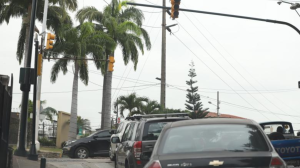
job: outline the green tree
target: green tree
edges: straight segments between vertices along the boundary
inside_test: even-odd
[[[198,92],[198,86],[194,86],[194,84],[198,82],[193,79],[197,76],[195,70],[194,66],[195,66],[193,62],[191,62],[190,67],[192,68],[190,68],[188,76],[190,77],[190,80],[186,81],[186,84],[191,88],[187,89],[187,93],[188,92],[186,96],[187,99],[185,104],[186,108],[190,113],[190,117],[194,119],[201,118],[203,118],[209,113],[207,112],[208,108],[203,109],[203,105],[201,101],[200,96],[197,92]]]
[[[151,45],[150,38],[146,30],[141,27],[143,22],[144,18],[143,12],[139,9],[132,6],[127,8],[126,1],[112,0],[110,4],[105,7],[103,13],[99,11],[93,7],[87,7],[82,9],[78,11],[77,15],[77,19],[81,22],[85,20],[95,23],[95,26],[100,29],[105,29],[105,31],[110,37],[114,39],[122,51],[123,60],[126,66],[131,60],[134,64],[134,69],[136,69],[138,61],[139,53],[139,49],[144,55],[144,45],[150,51]],[[111,98],[112,76],[112,72],[106,72],[105,68],[101,70],[104,74],[104,80],[102,102],[102,124],[101,128],[106,129],[110,128]],[[105,52],[111,56],[115,56],[115,50],[109,51],[108,50]]]
[[[56,61],[52,68],[51,73],[51,82],[53,83],[57,80],[59,72],[62,71],[65,75],[68,71],[68,64],[73,63],[74,65],[74,72],[72,93],[71,114],[71,118],[69,130],[69,140],[72,140],[76,138],[77,126],[77,117],[78,95],[78,78],[86,85],[88,85],[89,78],[88,71],[88,65],[86,59],[95,59],[93,60],[98,70],[101,66],[101,61],[98,61],[103,58],[104,50],[113,50],[115,46],[114,41],[106,34],[101,31],[95,30],[94,25],[90,22],[81,24],[77,27],[71,27],[66,25],[63,32],[61,36],[61,40],[57,41],[56,42],[53,48],[53,52],[50,52],[50,56],[55,57],[62,54],[63,58]]]
[[[91,130],[91,125],[90,120],[82,118],[83,117],[79,116],[77,118],[77,135],[79,132],[79,127],[80,127],[84,130],[90,132],[91,132],[92,128]]]
[[[25,53],[25,58],[24,65],[26,65],[27,55],[27,51],[29,43],[29,30],[31,19],[32,4],[32,0],[1,0],[0,5],[0,25],[5,21],[8,25],[11,18],[22,18],[22,20],[17,47],[17,59],[20,64],[23,58],[23,54]],[[72,22],[66,10],[75,11],[77,8],[77,0],[49,0],[49,4],[47,22],[47,28],[52,28],[58,35],[60,27],[64,23],[70,23]],[[37,6],[36,17],[38,21],[42,21],[43,18],[44,0],[39,0]],[[34,29],[38,32],[38,28]]]
[[[58,114],[56,109],[55,109],[51,107],[48,107],[44,109],[41,111],[41,114],[44,114],[47,118],[49,120],[52,122],[53,120],[53,116]]]
[[[157,101],[153,100],[147,100],[146,102],[145,100],[145,105],[143,104],[140,108],[141,113],[144,114],[153,114],[160,110],[161,108],[160,104]]]
[[[124,117],[124,111],[126,110],[130,111],[129,112],[128,116],[131,116],[135,114],[141,114],[140,109],[143,105],[143,103],[148,101],[148,98],[144,97],[139,97],[135,94],[137,93],[131,93],[130,95],[126,96],[120,96],[116,102],[114,103],[114,107],[120,106],[119,107],[120,111],[120,115]]]

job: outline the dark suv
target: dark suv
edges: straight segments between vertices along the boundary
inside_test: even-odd
[[[115,165],[116,168],[142,168],[146,165],[150,158],[152,153],[153,148],[163,128],[167,123],[172,122],[186,120],[190,119],[187,114],[183,113],[175,114],[167,114],[147,115],[143,115],[131,117],[132,122],[128,124],[123,135],[121,139],[118,137],[114,137],[111,139],[112,143],[117,143],[117,147],[115,153],[116,154]]]

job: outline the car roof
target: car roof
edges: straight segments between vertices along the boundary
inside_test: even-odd
[[[276,124],[280,123],[291,124],[291,122],[283,121],[272,121],[268,122],[264,122],[258,123],[263,125],[270,124]]]
[[[141,120],[151,121],[160,120],[173,120],[175,119],[186,120],[190,118],[180,117],[166,117],[168,118],[162,117],[157,117],[153,118],[142,118]]]
[[[248,125],[246,124],[251,124],[258,125],[253,120],[247,119],[241,119],[223,118],[206,118],[204,119],[199,119],[189,120],[173,122],[170,126],[171,127],[189,126],[192,125],[201,125],[218,124],[243,124]]]

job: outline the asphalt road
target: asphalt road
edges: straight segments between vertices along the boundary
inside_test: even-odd
[[[56,168],[114,168],[114,163],[109,160],[110,159],[106,159],[100,158],[102,159],[74,159],[66,158],[52,159],[48,158],[47,161],[47,167]]]

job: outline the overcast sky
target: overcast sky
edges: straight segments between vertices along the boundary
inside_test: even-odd
[[[166,104],[167,108],[185,109],[185,104],[187,86],[185,82],[188,78],[189,64],[194,61],[201,100],[204,106],[210,108],[210,111],[216,111],[216,107],[208,103],[209,100],[216,105],[217,91],[220,91],[220,112],[224,114],[230,114],[252,119],[258,122],[264,121],[281,120],[291,121],[296,129],[300,129],[300,109],[300,95],[297,84],[300,79],[299,58],[300,37],[298,33],[289,27],[277,24],[200,14],[180,12],[179,18],[174,21],[168,18],[167,25],[178,23],[178,27],[172,27],[173,35],[167,34],[167,83]],[[160,77],[161,49],[161,10],[149,8],[139,7],[145,14],[144,26],[150,35],[152,44],[152,49],[140,55],[137,69],[135,72],[132,64],[124,65],[120,49],[115,53],[116,61],[113,76],[113,102],[118,96],[130,94],[134,91],[140,96],[146,96],[154,100],[160,101],[160,91],[159,82],[155,78]],[[275,0],[183,0],[180,7],[208,11],[240,15],[285,21],[291,23],[300,29],[300,19],[296,12],[291,10],[288,4],[278,5]],[[13,112],[18,108],[21,101],[20,86],[18,82],[20,65],[16,59],[17,42],[21,24],[21,18],[11,19],[10,24],[3,23],[0,27],[0,74],[8,75],[13,73],[14,79]],[[79,82],[78,115],[90,120],[93,128],[99,127],[102,96],[103,77],[91,62],[90,65],[90,81],[88,87]],[[53,84],[50,81],[50,73],[53,62],[44,61],[42,99],[47,101],[47,105],[61,111],[70,112],[71,106],[71,93],[73,77],[72,72],[65,75],[60,73],[57,82]],[[101,0],[79,0],[79,9],[85,6],[93,6],[101,10],[107,4]],[[148,4],[152,3],[161,5],[162,0],[136,0],[135,2]],[[38,29],[42,29],[41,23],[36,22]],[[72,71],[72,63],[68,69]],[[170,6],[168,0],[166,6]]]

